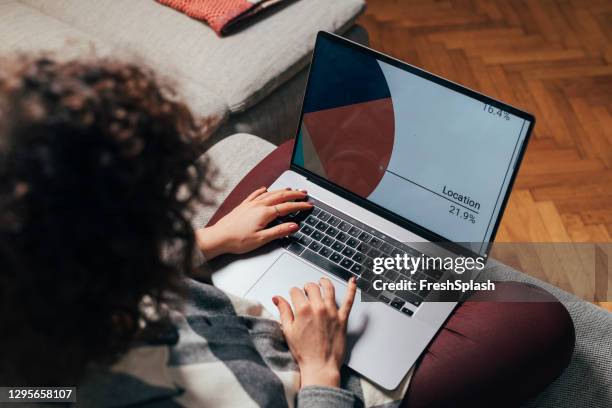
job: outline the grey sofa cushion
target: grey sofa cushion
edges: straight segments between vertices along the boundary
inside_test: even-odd
[[[199,160],[200,165],[208,162],[210,169],[214,174],[214,179],[211,188],[203,187],[202,194],[205,199],[212,202],[210,205],[200,205],[196,210],[196,214],[192,222],[194,228],[200,228],[206,225],[218,207],[238,183],[257,163],[274,150],[276,146],[256,136],[242,133],[225,138],[210,148]]]
[[[86,58],[95,56],[100,57],[113,57],[135,62],[140,62],[140,58],[136,57],[134,53],[117,44],[113,44],[94,35],[74,27],[25,4],[16,0],[0,0],[0,52],[3,56],[14,53],[47,53],[60,60],[69,60],[77,57]],[[158,75],[162,77],[162,81],[170,84],[176,91],[179,98],[188,104],[197,117],[215,117],[215,122],[211,128],[212,131],[221,121],[225,120],[229,113],[225,102],[215,94],[204,87],[177,80],[178,73],[174,72],[171,65],[159,67],[155,67]],[[94,3],[89,0],[82,3]]]
[[[497,261],[491,259],[479,279],[490,279],[498,281],[516,281],[529,283],[543,288],[558,298],[567,308],[573,320],[576,332],[576,340],[575,351],[570,364],[561,376],[536,397],[524,405],[528,407],[612,407],[612,313],[606,311],[580,299],[552,285],[531,277]],[[223,187],[226,190],[217,192],[217,204],[221,202],[254,165],[270,153],[274,146],[260,138],[244,134],[229,136],[207,152],[205,156],[214,161],[224,182]],[[210,205],[196,218],[197,224],[203,227],[217,208]],[[235,161],[242,154],[246,155],[244,161]]]
[[[209,90],[223,99],[232,112],[242,111],[256,103],[305,66],[314,41],[314,35],[318,30],[339,31],[349,27],[364,7],[364,0],[300,0],[267,17],[263,22],[253,25],[236,34],[221,39],[210,29],[202,23],[151,0],[19,0],[24,3],[109,43],[126,47],[144,56],[157,68],[176,71],[179,79]]]
[[[0,0],[0,51],[3,55],[14,52],[39,52],[46,51],[53,52],[61,50],[62,52],[57,54],[57,58],[68,59],[89,54],[109,55],[110,50],[106,44],[87,34],[55,19],[45,15],[15,0]]]

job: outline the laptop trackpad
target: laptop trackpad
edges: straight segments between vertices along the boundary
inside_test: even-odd
[[[306,283],[311,282],[318,283],[321,277],[327,276],[332,282],[335,288],[337,304],[343,300],[347,289],[346,284],[331,275],[328,275],[305,262],[287,253],[283,253],[258,281],[247,293],[245,297],[249,299],[253,299],[258,301],[278,319],[278,310],[271,300],[274,295],[281,295],[291,303],[289,292],[290,288],[294,287],[303,288]]]
[[[429,341],[430,337],[424,338],[414,334],[425,331],[423,327],[416,321],[380,302],[362,302],[358,291],[351,313],[347,330],[347,348],[346,363],[353,369],[389,389],[394,388],[405,374]],[[289,292],[291,287],[303,288],[307,282],[318,282],[321,277],[327,276],[335,287],[337,304],[343,300],[347,289],[346,283],[327,273],[288,253],[283,253],[251,289],[247,292],[246,297],[258,301],[278,319],[278,312],[271,299],[274,295],[281,295],[290,301]]]

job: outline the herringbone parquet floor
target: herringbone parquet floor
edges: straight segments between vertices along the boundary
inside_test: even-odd
[[[497,237],[497,242],[610,242],[612,234],[612,0],[368,0],[368,9],[358,22],[369,31],[371,47],[533,113],[538,120]],[[574,277],[561,275],[576,272],[561,270],[544,271],[540,277],[553,283],[565,282],[564,289],[583,295],[594,287],[581,284]],[[612,285],[608,285],[608,299],[612,298]],[[611,304],[601,304],[611,310]]]

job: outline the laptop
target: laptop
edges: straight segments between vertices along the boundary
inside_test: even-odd
[[[454,309],[457,301],[431,301],[426,293],[405,290],[396,292],[374,290],[372,267],[375,258],[406,254],[431,256],[432,247],[456,257],[469,254],[486,258],[497,229],[535,121],[532,115],[420,69],[330,33],[320,32],[317,36],[292,157],[286,171],[270,186],[270,190],[285,188],[305,189],[315,206],[311,212],[294,216],[301,227],[296,234],[247,255],[220,258],[213,265],[213,283],[228,292],[261,302],[269,312],[279,317],[271,298],[275,295],[289,296],[289,289],[327,276],[333,282],[339,302],[345,296],[347,279],[355,275],[358,279],[358,293],[349,319],[346,365],[389,391],[398,386]],[[444,280],[453,270],[429,270],[421,276],[432,281]],[[379,276],[388,280],[398,279],[396,270]]]

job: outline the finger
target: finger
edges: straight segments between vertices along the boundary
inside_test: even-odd
[[[263,194],[267,191],[267,188],[264,186],[262,186],[250,194],[243,202],[248,202],[252,201],[258,197]]]
[[[291,221],[286,223],[280,224],[260,231],[256,233],[261,241],[262,245],[270,242],[276,239],[282,238],[295,233],[298,229],[299,225]]]
[[[289,303],[284,297],[280,296],[274,296],[272,299],[274,304],[275,304],[279,311],[280,319],[282,325],[285,328],[289,327],[293,322],[294,318],[293,312]]]
[[[295,310],[296,314],[299,314],[299,310],[307,306],[308,306],[308,300],[302,290],[296,287],[292,287],[290,290],[290,294],[291,300]]]
[[[262,202],[267,205],[273,205],[283,203],[288,201],[297,200],[304,200],[307,196],[306,192],[293,190],[289,191],[285,190],[286,191],[281,191],[273,193],[266,197],[261,199]]]
[[[348,283],[348,289],[346,293],[344,301],[339,310],[339,316],[342,322],[346,322],[348,319],[354,300],[356,292],[356,280],[353,276]]]
[[[321,292],[321,289],[318,284],[312,282],[308,282],[304,287],[305,292],[312,305],[319,306],[324,305],[323,300]]]
[[[335,297],[335,289],[331,281],[327,278],[321,278],[320,283],[323,289],[323,298],[325,303],[328,308],[333,309],[337,309]]]
[[[277,209],[280,216],[285,216],[292,213],[299,211],[305,211],[313,209],[313,204],[308,202],[286,202],[288,203],[283,203],[275,205]]]
[[[269,191],[267,191],[263,194],[256,198],[259,200],[269,197],[271,195],[282,192],[286,191],[290,191],[293,189],[289,188],[283,188],[285,189],[280,189]]]

